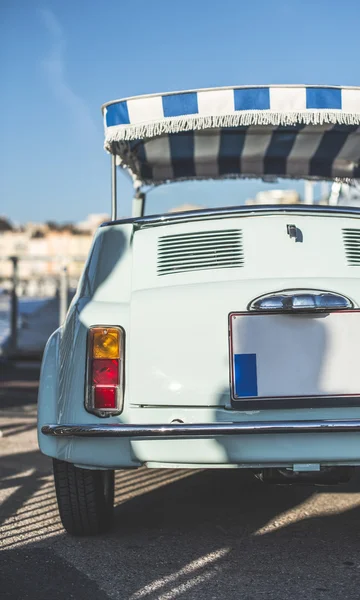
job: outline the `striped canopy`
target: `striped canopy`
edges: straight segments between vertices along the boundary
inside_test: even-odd
[[[105,132],[105,149],[118,157],[118,163],[129,171],[136,186],[191,179],[211,179],[241,177],[263,177],[271,176],[312,179],[349,179],[360,178],[360,88],[304,86],[249,86],[244,87],[212,89],[137,97],[114,101],[103,105]]]

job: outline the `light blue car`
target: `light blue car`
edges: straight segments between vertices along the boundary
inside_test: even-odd
[[[360,175],[360,88],[281,86],[214,89],[131,98],[106,104],[103,108],[105,127],[105,147],[112,160],[112,220],[98,229],[81,280],[63,326],[50,336],[43,358],[39,396],[38,431],[40,451],[53,458],[59,510],[65,530],[76,535],[98,534],[111,526],[115,468],[248,468],[265,481],[334,483],[347,480],[360,462],[360,209],[328,204],[301,203],[249,204],[227,208],[225,194],[218,198],[222,208],[144,216],[145,186],[191,179],[284,178],[353,183]],[[116,220],[116,166],[126,169],[134,181],[133,218]]]

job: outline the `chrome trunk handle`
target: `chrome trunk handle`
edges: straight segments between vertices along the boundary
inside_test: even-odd
[[[352,302],[347,298],[341,295],[328,292],[320,292],[316,293],[305,292],[289,293],[282,292],[269,295],[256,299],[250,303],[249,310],[266,311],[326,311],[350,309],[353,308]]]

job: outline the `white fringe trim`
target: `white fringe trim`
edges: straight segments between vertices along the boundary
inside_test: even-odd
[[[262,176],[258,174],[245,174],[241,175],[231,174],[212,177],[199,176],[185,177],[160,181],[146,180],[142,181],[142,186],[147,186],[156,187],[162,185],[173,183],[177,183],[190,181],[194,182],[209,181],[222,181],[226,180],[230,181],[239,180],[258,180],[266,182],[264,183],[269,183],[269,176]],[[354,183],[358,181],[347,177],[340,177],[334,178],[314,176],[308,176],[284,175],[275,176],[271,182],[272,183],[276,183],[280,180],[303,181],[307,181],[320,182],[324,181],[346,183],[350,185],[354,185]],[[140,189],[138,186],[134,189]]]
[[[230,127],[249,126],[267,126],[294,125],[298,124],[311,125],[337,124],[344,125],[360,125],[360,113],[347,113],[340,111],[319,110],[315,111],[310,111],[289,113],[266,111],[242,111],[238,113],[229,115],[207,116],[193,115],[170,118],[144,123],[125,125],[120,125],[106,128],[105,150],[111,151],[111,143],[120,141],[150,138],[169,133],[177,133],[185,131]]]

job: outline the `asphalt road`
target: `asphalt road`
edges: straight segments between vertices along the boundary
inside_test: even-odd
[[[0,593],[2,599],[31,600],[156,600],[234,600],[301,600],[340,600],[360,598],[360,478],[348,485],[334,488],[288,487],[268,487],[238,471],[141,470],[117,473],[115,526],[110,534],[97,538],[75,539],[65,534],[58,517],[50,461],[38,452],[36,438],[36,411],[37,369],[9,369],[0,364],[2,379],[0,391],[0,524],[1,528]]]

